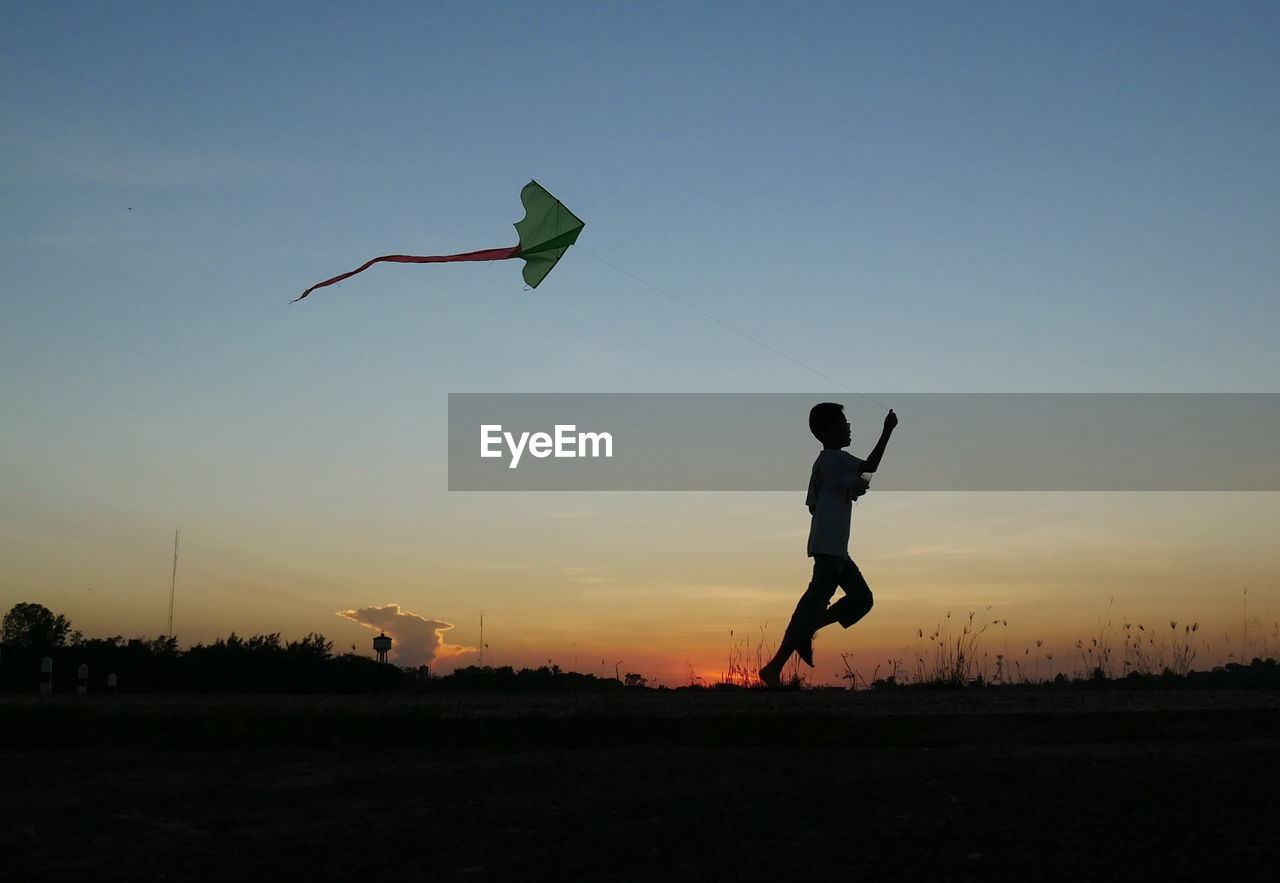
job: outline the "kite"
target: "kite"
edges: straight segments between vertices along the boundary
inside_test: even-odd
[[[536,288],[576,240],[585,223],[535,181],[531,180],[521,191],[520,197],[526,213],[524,218],[514,224],[519,236],[519,244],[511,247],[482,250],[460,254],[439,256],[388,255],[375,258],[356,269],[311,286],[292,302],[300,301],[315,290],[349,278],[380,262],[419,263],[502,260],[519,257],[526,262],[521,274],[529,288]]]

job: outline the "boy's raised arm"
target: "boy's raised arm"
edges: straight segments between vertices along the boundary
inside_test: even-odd
[[[874,472],[878,469],[890,436],[898,423],[898,418],[891,408],[885,419],[881,436],[873,449],[864,462],[863,468],[865,472]]]

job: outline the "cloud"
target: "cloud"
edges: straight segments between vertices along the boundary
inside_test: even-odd
[[[398,604],[389,604],[381,607],[373,606],[360,609],[338,611],[337,615],[347,618],[373,629],[382,631],[393,638],[392,659],[401,666],[412,667],[423,665],[433,665],[435,661],[474,652],[476,648],[446,643],[442,633],[454,627],[451,623],[425,618],[413,613],[401,610]]]
[[[568,567],[565,571],[569,580],[583,584],[608,583],[614,581],[613,577],[599,574],[600,567]]]

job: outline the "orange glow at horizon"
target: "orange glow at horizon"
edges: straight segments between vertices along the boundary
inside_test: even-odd
[[[450,646],[479,648],[479,611],[485,610],[486,664],[536,668],[549,663],[612,678],[615,665],[672,687],[687,683],[693,675],[716,681],[730,669],[731,644],[741,645],[738,661],[753,668],[764,647],[771,653],[809,577],[810,563],[803,553],[805,512],[792,494],[526,495],[502,500],[502,506],[453,495],[394,536],[376,525],[309,522],[268,529],[252,521],[238,532],[221,523],[184,522],[174,628],[183,647],[236,633],[325,634],[337,652],[371,653],[369,628],[333,614],[397,600],[402,608],[454,626],[446,634]],[[910,672],[933,657],[918,633],[931,634],[947,614],[1009,623],[985,628],[976,648],[990,675],[1000,654],[1044,672],[1072,672],[1084,665],[1076,641],[1088,645],[1101,631],[1119,656],[1123,623],[1142,624],[1171,650],[1168,622],[1195,623],[1196,666],[1280,653],[1280,551],[1272,527],[1280,521],[1280,494],[903,494],[867,496],[855,515],[852,551],[877,598],[870,615],[847,632],[834,625],[818,634],[814,682],[841,684],[846,653],[860,676],[883,675],[897,659]],[[0,606],[33,600],[67,616],[88,636],[156,636],[165,630],[173,535],[152,522],[118,518],[41,534],[37,527],[0,539],[8,586]],[[478,661],[478,652],[445,653],[432,665],[441,673]]]

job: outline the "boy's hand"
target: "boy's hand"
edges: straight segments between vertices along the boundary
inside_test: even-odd
[[[898,425],[898,418],[891,408],[884,419],[884,428],[878,441],[863,465],[863,472],[875,473],[878,469],[890,436],[893,430]]]
[[[849,501],[852,502],[857,500],[867,492],[870,483],[867,475],[859,475],[849,490]]]

